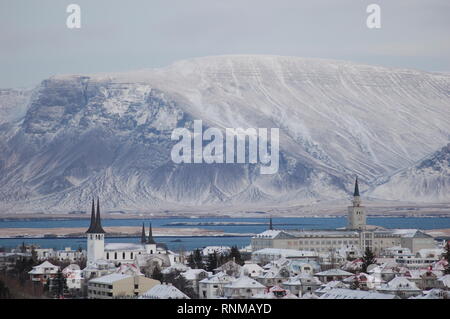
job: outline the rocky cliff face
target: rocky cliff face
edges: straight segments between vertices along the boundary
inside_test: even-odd
[[[410,70],[394,69],[334,61],[270,56],[222,56],[202,58],[178,62],[166,68],[118,74],[57,76],[44,81],[36,88],[22,120],[18,122],[6,121],[0,128],[0,200],[5,211],[63,211],[86,208],[90,196],[101,196],[107,209],[139,210],[143,211],[182,206],[245,206],[271,204],[309,203],[316,200],[346,199],[356,173],[368,187],[399,170],[405,169],[446,144],[450,138],[450,76]],[[169,139],[173,129],[179,127],[191,128],[194,119],[202,119],[205,127],[280,128],[280,169],[276,175],[260,175],[258,165],[240,164],[174,164],[169,155],[174,142]],[[449,195],[433,195],[415,199],[449,201]],[[370,195],[384,197],[385,192],[374,192]]]

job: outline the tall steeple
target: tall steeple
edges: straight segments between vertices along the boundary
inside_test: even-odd
[[[99,198],[97,201],[97,210],[95,213],[94,204],[94,198],[92,201],[92,205],[91,220],[90,225],[86,233],[95,234],[105,233],[101,225],[101,218],[100,213]]]
[[[352,202],[354,207],[357,207],[361,205],[360,194],[359,192],[358,177],[356,177],[355,182],[353,198]]]
[[[358,177],[357,176],[355,182],[354,195],[353,195],[354,197],[358,196],[358,197],[360,196],[359,191],[358,181]]]
[[[150,222],[149,227],[149,233],[148,237],[147,244],[156,244],[156,243],[153,238],[152,233],[152,225]]]
[[[92,233],[95,226],[96,219],[95,214],[95,208],[94,199],[92,199],[92,203],[91,216],[90,225],[86,233]]]
[[[269,223],[269,230],[273,230],[272,218],[270,218]]]
[[[347,228],[354,230],[364,230],[366,227],[366,217],[365,208],[361,204],[358,181],[358,177],[356,177],[352,202],[352,206],[348,206],[348,224]]]
[[[99,200],[97,200],[97,210],[95,213],[95,202],[93,198],[92,202],[91,223],[89,228],[87,232],[87,262],[90,263],[94,262],[100,259],[104,258],[104,242],[105,232],[101,225],[101,221]]]
[[[145,231],[145,226],[143,222],[142,226],[141,239],[141,243],[144,244],[147,242]]]

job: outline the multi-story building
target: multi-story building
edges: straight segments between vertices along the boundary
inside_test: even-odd
[[[116,273],[92,279],[88,283],[88,298],[102,299],[125,298],[135,298],[143,294],[156,285],[160,284],[160,282],[156,280],[144,277],[143,275],[130,275]]]
[[[256,251],[266,248],[291,249],[319,252],[328,252],[339,249],[343,247],[356,247],[363,252],[368,248],[377,254],[390,247],[397,246],[408,248],[414,253],[421,249],[435,247],[434,239],[430,236],[418,230],[390,230],[379,227],[371,226],[366,224],[366,216],[365,207],[361,205],[358,183],[356,178],[352,204],[348,209],[348,224],[345,229],[327,230],[279,230],[269,229],[253,237],[251,241],[252,251]]]

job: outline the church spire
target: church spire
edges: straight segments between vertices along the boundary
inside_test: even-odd
[[[145,230],[145,226],[143,222],[142,226],[141,239],[141,243],[144,244],[145,244],[147,240],[146,237]]]
[[[97,207],[96,218],[95,229],[95,233],[105,233],[101,225],[100,209],[99,202],[99,198],[97,198]]]
[[[272,218],[270,216],[269,225],[269,230],[273,230]]]
[[[149,227],[149,233],[148,237],[147,244],[156,244],[156,243],[153,238],[152,231],[152,225],[150,222]]]
[[[353,195],[354,197],[358,196],[358,197],[360,196],[358,182],[358,178],[357,176],[355,182],[354,195]]]
[[[94,228],[95,228],[96,219],[95,214],[95,208],[94,199],[92,199],[92,203],[91,216],[90,225],[86,233],[92,233]]]

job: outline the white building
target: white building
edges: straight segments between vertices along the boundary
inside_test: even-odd
[[[405,277],[395,277],[390,281],[386,284],[383,285],[377,290],[382,293],[394,294],[403,299],[405,299],[413,296],[417,296],[422,294],[422,290],[418,288],[416,284]]]
[[[268,230],[260,234],[254,236],[251,241],[252,251],[258,251],[265,248],[290,249],[319,252],[324,253],[324,252],[337,251],[344,247],[356,247],[363,252],[368,248],[377,254],[390,247],[397,246],[408,248],[414,253],[421,249],[435,247],[435,242],[432,237],[418,230],[390,230],[379,227],[371,226],[366,224],[366,214],[365,209],[361,202],[357,180],[356,179],[352,203],[348,210],[348,224],[346,229],[294,231],[290,230]]]
[[[199,281],[199,299],[214,299],[224,297],[224,286],[237,279],[223,272],[220,272],[210,277]]]
[[[141,276],[135,276],[117,273],[116,273],[92,279],[88,283],[88,298],[103,299],[123,298],[138,297],[156,285],[160,284],[159,281]]]
[[[304,273],[290,278],[282,283],[282,287],[289,290],[293,294],[299,297],[305,294],[309,293],[313,293],[322,286],[322,282],[318,278],[311,275],[312,274],[306,274]]]
[[[317,253],[312,251],[303,251],[292,249],[267,248],[266,248],[252,252],[252,262],[263,265],[269,262],[278,260],[281,258],[293,259],[298,260],[317,260],[319,257]]]
[[[66,280],[67,288],[70,290],[79,290],[82,288],[83,280],[82,272],[78,264],[71,264],[62,270],[62,273]]]
[[[28,272],[29,276],[30,274],[30,279],[35,282],[42,282],[40,283],[45,284],[47,283],[49,279],[55,278],[60,268],[59,266],[56,266],[47,261],[46,261],[41,264],[33,267],[31,271]]]
[[[224,297],[231,299],[248,299],[253,297],[259,294],[262,294],[266,289],[266,287],[255,280],[246,276],[242,276],[224,286]]]

